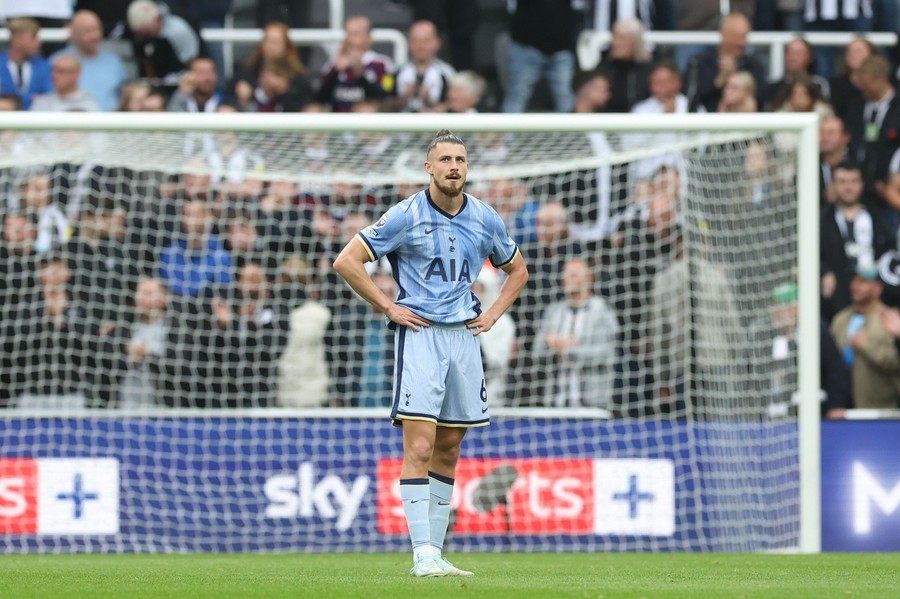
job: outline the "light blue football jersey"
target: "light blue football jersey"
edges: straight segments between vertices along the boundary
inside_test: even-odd
[[[372,261],[387,256],[399,288],[397,303],[436,323],[460,323],[474,318],[481,313],[480,302],[470,289],[488,258],[494,266],[501,267],[512,261],[518,249],[508,233],[504,222],[492,207],[468,194],[464,194],[463,208],[455,215],[450,215],[436,206],[426,189],[393,206],[375,223],[362,230],[357,237],[364,245]]]

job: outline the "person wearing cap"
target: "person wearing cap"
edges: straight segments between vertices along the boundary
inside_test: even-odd
[[[769,405],[770,413],[788,409],[797,390],[798,308],[798,287],[794,281],[785,281],[775,287],[771,294],[771,303],[767,314],[754,320],[748,328],[748,352],[747,357],[751,371],[751,385],[758,389],[756,395],[762,397],[768,395],[773,403]],[[851,407],[849,372],[825,320],[820,320],[820,388],[823,395],[822,416],[829,419],[841,419],[845,417],[846,409]]]
[[[887,309],[880,300],[883,286],[878,274],[877,264],[863,262],[857,265],[850,287],[851,305],[839,312],[832,321],[831,330],[847,366],[850,370],[853,405],[857,408],[880,409],[898,408],[898,397],[897,390],[900,385],[900,356],[893,337],[882,323],[881,313]]]

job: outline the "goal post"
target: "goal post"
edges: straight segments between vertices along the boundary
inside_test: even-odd
[[[159,397],[131,408],[113,371],[129,371],[134,328],[115,345],[96,333],[134,322],[104,313],[98,288],[132,309],[137,301],[108,261],[86,287],[84,311],[85,335],[70,335],[53,376],[70,367],[78,393],[39,392],[25,384],[0,412],[0,477],[38,481],[119,461],[117,476],[98,474],[122,518],[96,527],[33,515],[28,525],[1,523],[0,551],[219,551],[238,550],[365,551],[403,548],[402,523],[394,515],[392,480],[399,456],[396,434],[378,429],[389,397],[389,355],[383,341],[364,351],[377,333],[367,312],[347,303],[346,290],[324,281],[303,289],[359,214],[371,217],[426,182],[422,167],[427,139],[446,127],[470,143],[470,193],[502,208],[511,233],[522,236],[523,255],[543,256],[540,207],[553,203],[564,207],[574,254],[545,262],[547,282],[514,309],[507,351],[483,349],[489,374],[495,425],[470,435],[463,449],[476,455],[461,472],[467,482],[450,542],[476,550],[820,550],[818,119],[808,114],[621,115],[487,114],[460,115],[337,114],[0,113],[0,185],[13,192],[3,214],[22,214],[44,175],[50,206],[60,193],[81,203],[57,205],[60,221],[40,207],[48,243],[63,246],[90,210],[139,202],[144,210],[133,229],[134,249],[121,255],[134,281],[165,274],[170,300],[179,294],[182,337],[168,339],[185,363],[160,358],[151,371]],[[203,258],[210,286],[194,288],[177,251],[192,186],[221,185],[208,196],[228,266]],[[34,271],[35,304],[57,320],[3,331],[7,375],[33,381],[43,358],[19,362],[16,356],[62,339],[49,289],[53,273]],[[279,249],[257,247],[237,258],[241,230],[224,242],[231,225],[251,222],[266,193],[285,180],[294,185],[289,202],[310,209],[310,222],[272,218],[258,236],[278,235]],[[559,274],[576,257],[585,255],[599,308],[596,316],[567,315]],[[244,319],[233,294],[254,295],[254,273],[233,274],[257,261],[272,285],[270,300],[301,294],[319,299],[279,315],[277,303]],[[796,358],[785,359],[789,340],[751,338],[778,300],[796,304]],[[555,322],[585,345],[585,371],[547,345]],[[180,485],[165,526],[141,512],[167,500],[154,485]],[[633,514],[668,492],[672,503],[639,523]],[[248,532],[255,523],[280,532],[270,545]],[[7,269],[3,292],[10,298],[25,278]],[[281,368],[294,342],[302,369]],[[54,396],[80,395],[86,403],[70,410]],[[488,297],[502,275],[495,273],[478,282]],[[40,249],[41,269],[66,251]],[[607,480],[623,481],[608,497],[595,490]],[[241,457],[242,448],[258,446],[273,456]],[[48,484],[57,499],[82,493]],[[222,143],[242,149],[239,160],[220,152]],[[318,330],[317,355],[303,345]],[[286,325],[281,333],[265,328],[280,317]],[[211,539],[194,539],[187,531],[195,526]],[[257,362],[230,361],[243,350]],[[202,477],[177,470],[196,467]],[[773,382],[776,365],[786,377]],[[310,382],[327,377],[327,388]]]

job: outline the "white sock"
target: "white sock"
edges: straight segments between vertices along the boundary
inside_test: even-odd
[[[454,479],[429,471],[429,484],[430,496],[429,509],[430,541],[440,556],[448,527],[451,508],[450,504],[454,485]]]
[[[429,514],[430,494],[428,478],[400,479],[400,494],[414,552],[420,547],[431,547]],[[414,553],[417,558],[419,553]]]

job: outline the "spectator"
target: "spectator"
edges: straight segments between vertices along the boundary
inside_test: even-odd
[[[234,18],[234,13],[232,9],[232,0],[165,0],[172,11],[186,19],[188,23],[198,31],[205,28],[216,29],[226,28],[226,20],[230,13]],[[225,66],[224,51],[222,41],[206,44],[209,57],[213,59],[217,72],[218,82],[225,82]],[[230,23],[227,27],[234,27]]]
[[[77,57],[69,55],[59,55],[53,62],[52,71],[53,91],[48,94],[35,95],[31,109],[35,112],[48,111],[62,112],[67,111],[99,111],[99,106],[86,90],[79,87],[79,79],[82,69]]]
[[[488,401],[491,406],[509,405],[509,399],[507,395],[507,380],[513,355],[517,351],[516,328],[515,322],[510,314],[504,313],[490,330],[479,335],[479,340],[485,367],[485,378]],[[482,310],[487,310],[496,299],[502,282],[500,272],[496,269],[485,266],[472,286],[472,292],[480,299]]]
[[[521,0],[508,3],[507,7],[511,17],[510,28],[511,39],[508,54],[506,91],[503,102],[502,111],[508,113],[521,113],[527,110],[535,85],[542,77],[547,79],[553,99],[556,112],[566,113],[572,111],[574,103],[572,81],[575,70],[575,48],[578,31],[578,2],[553,0]]]
[[[460,114],[478,112],[478,108],[481,104],[486,87],[485,79],[473,71],[460,71],[454,75],[450,82],[446,100],[446,106],[447,112]]]
[[[583,259],[575,258],[566,262],[561,275],[561,283],[566,299],[552,303],[544,310],[534,348],[536,358],[546,371],[548,379],[544,391],[544,405],[555,407],[590,407],[611,408],[618,327],[615,315],[603,300],[593,294],[593,276],[589,266]]]
[[[652,391],[656,386],[650,341],[652,287],[655,275],[668,267],[676,256],[676,242],[680,228],[677,211],[678,185],[664,182],[669,175],[668,171],[648,186],[646,203],[635,205],[636,210],[627,212],[602,255],[603,264],[597,268],[605,275],[597,281],[598,293],[608,300],[618,316],[622,357],[618,363],[619,373],[614,402],[624,415],[641,416],[653,412],[652,407],[657,401]]]
[[[231,282],[232,261],[228,253],[212,230],[212,220],[205,200],[197,198],[189,199],[184,200],[182,207],[182,237],[164,248],[159,258],[159,277],[175,295],[197,297],[209,284],[226,284]]]
[[[833,172],[836,167],[849,159],[849,135],[840,117],[834,116],[829,116],[821,119],[819,140],[820,150],[820,205],[834,204],[836,200],[836,193],[833,181]]]
[[[866,59],[855,73],[854,81],[862,94],[862,98],[854,100],[848,107],[846,122],[850,136],[851,154],[863,167],[863,178],[868,192],[877,194],[877,182],[883,182],[887,179],[890,162],[894,154],[900,147],[900,101],[890,80],[888,61],[879,54]],[[889,216],[891,225],[896,226],[897,212],[891,211]]]
[[[593,4],[593,18],[592,23],[594,31],[611,31],[617,22],[628,19],[634,19],[639,21],[643,31],[647,32],[655,30],[673,30],[675,25],[670,0],[653,0],[649,2],[634,0],[623,2],[616,0],[595,0],[590,4]],[[691,6],[696,10],[697,6]]]
[[[17,326],[17,332],[27,340],[27,346],[18,348],[16,366],[24,370],[26,380],[22,394],[19,398],[19,406],[27,408],[50,408],[70,410],[84,407],[85,398],[83,391],[81,366],[85,364],[84,342],[85,310],[72,297],[69,286],[72,274],[61,255],[49,254],[44,260],[38,275],[40,294],[37,304],[24,307],[22,314],[27,320]]]
[[[137,112],[142,110],[142,104],[145,98],[147,98],[151,92],[151,86],[144,82],[130,82],[123,85],[121,96],[115,111],[126,112]]]
[[[282,301],[289,301],[289,330],[284,350],[278,362],[278,390],[276,404],[281,407],[321,407],[326,404],[330,384],[325,354],[325,335],[331,320],[331,310],[318,300],[318,293],[311,283],[311,272],[307,262],[298,256],[289,256],[282,264],[280,277]]]
[[[283,350],[289,325],[283,304],[274,302],[271,293],[271,287],[260,264],[248,262],[239,269],[235,285],[215,290],[211,303],[214,324],[212,337],[213,351],[210,380],[216,400],[221,407],[266,407],[272,405],[277,361]]]
[[[152,0],[135,0],[128,6],[127,21],[132,38],[134,56],[138,64],[139,75],[155,84],[174,89],[191,60],[204,54],[204,45],[197,31],[193,29],[189,23],[179,16],[170,13],[167,7]]]
[[[244,109],[248,112],[299,112],[312,100],[312,92],[308,81],[304,78],[295,74],[286,58],[281,58],[267,59],[261,68],[257,84],[248,103]]]
[[[211,180],[226,202],[240,202],[256,198],[262,192],[263,182],[259,177],[265,172],[265,163],[260,155],[243,147],[237,133],[229,131],[223,131],[213,135],[207,151],[206,158],[211,171]]]
[[[676,2],[675,13],[675,31],[715,31],[722,21],[722,4],[716,0],[694,0],[690,2]],[[704,51],[706,46],[699,44],[675,45],[674,50],[675,60],[680,70],[686,73],[691,60],[696,55]]]
[[[127,26],[127,12],[128,6],[132,0],[76,0],[75,7],[76,10],[88,10],[98,15],[103,27],[103,37],[111,39],[121,39]]]
[[[821,215],[820,236],[820,257],[822,277],[823,316],[830,319],[850,303],[850,283],[856,266],[860,263],[873,263],[893,245],[890,234],[882,220],[863,204],[864,187],[859,166],[851,162],[844,162],[833,170],[833,184],[835,192],[835,203],[824,208]]]
[[[452,66],[437,57],[441,43],[435,25],[429,21],[417,21],[410,26],[407,37],[409,45],[410,61],[400,68],[396,76],[395,87],[396,97],[392,103],[395,109],[405,112],[442,112],[446,109],[442,105],[446,99],[450,81],[456,73]]]
[[[361,16],[352,16],[347,18],[344,25],[345,35],[336,59],[325,64],[323,68],[321,85],[315,96],[315,101],[330,105],[334,112],[349,112],[355,103],[366,100],[383,101],[393,90],[393,63],[389,57],[372,51],[371,23],[368,18]]]
[[[27,178],[27,180],[19,185],[19,195],[21,207],[25,212],[33,216],[37,222],[37,238],[34,245],[36,252],[44,253],[54,249],[59,249],[67,243],[72,233],[69,222],[60,206],[53,199],[53,193],[50,177],[44,173],[35,173]]]
[[[630,112],[633,106],[649,96],[648,84],[651,68],[651,54],[643,38],[643,26],[638,19],[623,19],[615,23],[612,32],[612,39],[608,54],[597,68],[608,73],[612,93],[607,112]]]
[[[70,55],[76,57],[80,63],[82,70],[77,84],[94,99],[103,111],[114,111],[120,100],[121,91],[127,79],[126,67],[120,57],[102,46],[103,40],[102,25],[98,16],[89,10],[79,10],[73,17],[69,25],[70,35],[70,44],[50,57],[52,62],[61,55]]]
[[[0,94],[16,94],[22,99],[22,110],[29,110],[34,95],[52,92],[52,84],[50,63],[40,56],[41,41],[38,36],[40,25],[32,18],[15,18],[9,20],[6,25],[10,33],[9,45],[7,49],[0,53]]]
[[[519,382],[512,398],[516,405],[526,406],[541,402],[540,392],[539,369],[533,363],[533,348],[541,314],[548,305],[563,299],[563,293],[559,285],[559,275],[567,261],[582,254],[582,244],[570,237],[567,210],[560,202],[548,202],[541,205],[535,217],[536,242],[521,244],[520,249],[528,265],[529,275],[526,291],[510,309],[519,333],[519,351],[512,369],[512,379]]]
[[[72,16],[73,4],[70,0],[4,0],[0,14],[0,21],[7,22],[16,18],[30,18],[36,21],[42,28],[63,28]],[[58,42],[51,42],[44,45],[45,55],[54,53],[63,46]]]
[[[790,86],[793,81],[799,78],[808,78],[819,88],[820,96],[826,100],[830,98],[830,87],[828,79],[816,73],[814,52],[809,42],[801,38],[795,38],[785,46],[784,59],[784,75],[780,80],[768,84],[765,91],[764,105],[767,110],[775,110],[785,102],[790,95]]]
[[[634,105],[631,112],[635,114],[666,114],[673,113],[683,114],[689,112],[689,103],[687,97],[681,93],[681,77],[674,62],[662,61],[653,66],[649,78],[650,97]],[[674,168],[681,164],[680,153],[670,152],[635,161],[633,165],[633,176],[639,179],[651,177],[663,166]],[[627,137],[627,145],[631,148],[662,147],[676,143],[681,135],[674,133],[654,133],[652,134],[632,134]]]
[[[723,113],[738,113],[757,112],[756,83],[752,75],[746,71],[739,71],[729,75],[722,92],[716,111]]]
[[[619,175],[624,176],[626,167],[622,165],[611,165],[605,164],[595,169],[579,171],[573,179],[563,184],[563,200],[571,220],[569,227],[573,237],[593,242],[610,234],[610,224],[615,192],[613,181],[619,182]],[[600,71],[593,71],[578,88],[574,111],[580,114],[600,113],[607,112],[611,96],[609,80],[606,74]],[[607,155],[613,150],[606,132],[602,131],[591,131],[584,134],[585,152],[596,157]]]
[[[689,263],[685,258],[683,237],[679,235],[675,241],[676,259],[653,277],[650,307],[651,313],[649,330],[653,333],[650,345],[654,355],[652,360],[662,412],[673,412],[684,416],[686,387],[693,381],[705,382],[692,389],[690,394],[696,413],[711,417],[727,416],[710,412],[724,403],[734,390],[731,385],[740,375],[737,368],[744,334],[727,269],[708,261],[703,255],[707,249],[699,247]]]
[[[879,313],[882,327],[894,337],[895,346],[900,353],[900,309],[896,308],[884,309]]]
[[[812,0],[807,0],[804,14],[805,30],[819,32],[867,32],[872,30],[873,17],[871,0],[845,0],[839,3],[825,2],[819,2]],[[833,65],[834,47],[825,45],[815,47],[816,61],[823,74],[832,75]]]
[[[188,69],[180,78],[178,88],[173,94],[168,104],[168,112],[190,112],[195,113],[204,112],[208,113],[216,112],[218,106],[222,100],[222,96],[216,90],[218,86],[218,76],[215,63],[210,57],[198,57],[191,60],[188,64]]]
[[[276,273],[279,266],[277,240],[273,239],[268,239],[260,235],[257,226],[248,209],[240,209],[235,211],[228,218],[226,229],[225,247],[230,253],[235,268],[239,270],[246,264],[251,262],[261,265],[268,278],[272,278]]]
[[[8,407],[25,386],[26,367],[24,362],[29,343],[26,333],[29,320],[28,310],[38,302],[37,274],[39,267],[40,255],[35,251],[36,231],[33,218],[24,212],[4,211],[3,218],[2,243],[0,247],[0,341],[0,407]]]
[[[138,282],[134,295],[134,320],[123,327],[116,349],[119,360],[117,367],[118,407],[126,409],[148,408],[161,405],[160,396],[165,389],[160,383],[160,364],[168,349],[170,321],[168,303],[168,290],[160,279],[145,277]]]
[[[235,77],[231,87],[238,106],[245,111],[254,99],[254,94],[260,83],[260,75],[265,64],[270,61],[283,60],[279,68],[289,81],[288,89],[290,94],[304,99],[304,104],[311,100],[312,90],[308,70],[301,60],[299,52],[289,37],[289,28],[282,22],[269,22],[263,30],[263,38]]]
[[[481,199],[491,205],[503,219],[512,238],[519,245],[526,243],[534,243],[537,239],[535,222],[540,203],[529,191],[528,184],[524,181],[517,179],[502,178],[489,181],[478,195]]]
[[[900,386],[900,358],[893,336],[881,323],[881,313],[887,309],[881,302],[882,284],[878,277],[878,270],[872,263],[859,263],[850,286],[851,305],[840,311],[834,318],[831,325],[831,331],[847,365],[851,372],[852,402],[855,408],[884,409],[898,409],[898,390]]]
[[[168,96],[161,88],[155,88],[150,90],[147,96],[140,101],[140,111],[147,112],[167,112]]]
[[[746,360],[750,367],[750,394],[767,404],[770,417],[784,416],[793,405],[798,388],[798,344],[802,341],[798,334],[798,286],[792,282],[784,282],[774,288],[771,295],[772,302],[765,314],[752,321],[748,326]],[[823,407],[824,417],[831,419],[842,419],[851,405],[849,372],[831,334],[827,321],[821,319],[820,336],[820,385],[825,397]]]
[[[766,82],[765,68],[758,61],[747,53],[747,37],[751,30],[751,26],[747,17],[739,13],[731,13],[724,17],[719,28],[721,39],[720,45],[694,56],[690,61],[685,75],[686,93],[691,102],[691,111],[696,111],[703,107],[708,112],[716,112],[726,85],[732,75],[740,71],[748,71],[753,78],[757,92],[760,96]],[[757,98],[757,107],[761,104],[761,98]]]
[[[801,13],[803,6],[803,0],[755,0],[754,29],[758,31],[801,31],[803,27],[803,18]]]
[[[609,76],[605,73],[596,71],[591,73],[583,83],[578,88],[573,110],[576,113],[584,114],[609,112],[609,106],[612,95],[610,89],[610,83]]]
[[[834,107],[836,115],[843,119],[846,123],[849,105],[863,96],[855,83],[856,73],[864,61],[878,52],[874,45],[864,37],[857,37],[848,44],[845,49],[842,64],[837,75],[830,79],[829,84],[831,91],[831,101]]]
[[[477,67],[473,52],[473,42],[477,28],[473,24],[479,22],[479,0],[411,0],[413,11],[412,22],[429,21],[435,24],[439,33],[447,39],[449,43],[450,62],[456,70],[471,70]]]
[[[70,268],[73,273],[71,288],[73,295],[81,305],[85,306],[88,326],[87,333],[97,345],[110,335],[116,323],[122,320],[122,312],[126,298],[131,297],[139,275],[135,263],[128,254],[124,244],[125,226],[125,213],[108,194],[92,194],[83,210],[76,234],[66,245],[66,254]]]
[[[782,103],[774,107],[775,112],[815,112],[821,120],[834,115],[833,107],[823,99],[820,86],[807,76],[802,75],[795,78],[790,84],[786,85],[786,95]]]

